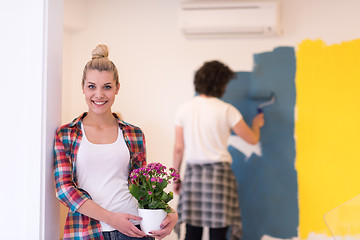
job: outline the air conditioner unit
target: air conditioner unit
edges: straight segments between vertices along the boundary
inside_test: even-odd
[[[211,36],[277,36],[282,34],[280,18],[280,0],[256,1],[232,0],[193,0],[191,1],[186,1],[181,3],[179,14],[179,25],[185,35],[190,36],[204,36],[202,37]]]

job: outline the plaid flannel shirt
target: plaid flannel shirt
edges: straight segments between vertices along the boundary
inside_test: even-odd
[[[91,199],[91,197],[85,190],[78,187],[77,185],[75,164],[78,150],[82,139],[81,122],[87,113],[84,113],[70,123],[62,126],[56,130],[54,151],[55,155],[54,168],[56,195],[60,202],[69,208],[65,226],[63,240],[74,239],[80,240],[97,239],[104,239],[102,234],[100,222],[99,221],[88,217],[76,211],[86,200]],[[117,118],[120,129],[122,130],[125,141],[130,153],[130,161],[129,159],[130,170],[146,166],[146,151],[144,135],[140,128],[134,126],[122,121]]]

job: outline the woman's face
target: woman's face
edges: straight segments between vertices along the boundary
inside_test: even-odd
[[[89,112],[95,113],[96,114],[111,113],[111,108],[114,102],[115,98],[119,91],[119,87],[113,78],[113,73],[108,71],[88,70],[86,74],[86,78],[84,82],[83,88],[83,92],[85,96],[86,102],[89,108]]]

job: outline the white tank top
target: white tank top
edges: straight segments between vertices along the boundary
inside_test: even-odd
[[[87,140],[83,125],[81,124],[83,134],[76,160],[76,175],[79,187],[83,189],[89,193],[93,201],[109,211],[114,212],[129,213],[127,214],[138,215],[136,200],[133,198],[128,189],[129,164],[130,154],[124,139],[121,129],[118,129],[118,136],[116,142],[109,144],[93,144]],[[115,230],[113,227],[101,221],[102,231],[110,231]],[[138,222],[133,222],[134,224],[138,224]]]

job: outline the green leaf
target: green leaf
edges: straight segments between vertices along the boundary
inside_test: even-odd
[[[129,190],[132,196],[134,196],[138,201],[140,200],[141,190],[137,185],[133,184],[131,186],[130,184]]]
[[[162,204],[158,201],[154,201],[149,203],[149,208],[153,209],[157,209],[160,208],[159,205]]]
[[[152,191],[154,191],[154,194],[155,196],[160,198],[161,196],[164,192],[161,190],[157,188],[156,188]]]
[[[160,198],[161,200],[166,202],[167,198],[168,198],[168,194],[166,192],[162,192],[162,194]]]
[[[158,186],[156,187],[160,188],[158,189],[162,191],[167,185],[169,183],[165,180],[164,179],[161,183],[160,182]]]
[[[164,211],[168,213],[173,213],[173,212],[169,206],[168,205],[165,209],[164,207]]]
[[[164,200],[166,203],[173,199],[173,193],[171,190],[167,195],[167,196],[166,200]]]
[[[145,205],[143,203],[139,202],[138,203],[139,208],[144,209],[145,209]]]
[[[165,203],[164,202],[160,202],[158,206],[158,209],[166,209],[168,205]]]

